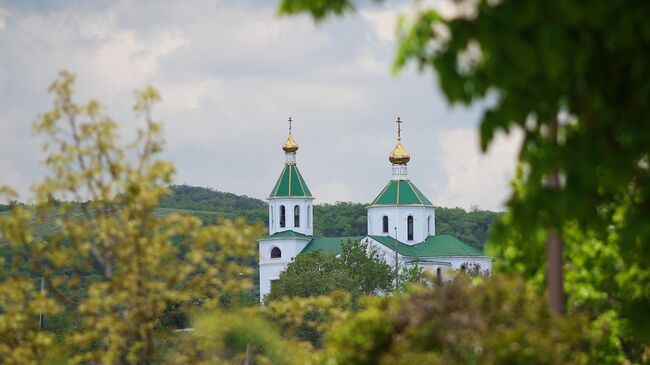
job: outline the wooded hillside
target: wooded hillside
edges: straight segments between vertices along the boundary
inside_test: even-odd
[[[161,201],[161,208],[191,210],[200,215],[202,211],[207,216],[229,218],[243,217],[252,222],[258,221],[268,223],[268,212],[266,202],[259,199],[234,194],[206,188],[183,185],[171,186],[173,193]],[[489,227],[502,213],[480,210],[466,211],[461,208],[450,208],[436,207],[436,234],[450,234],[476,247],[482,248],[486,241]],[[314,210],[314,227],[315,235],[324,236],[352,236],[365,235],[367,229],[366,204],[347,202],[338,202],[334,204],[316,204]]]

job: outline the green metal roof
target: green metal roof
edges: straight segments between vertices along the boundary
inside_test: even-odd
[[[433,205],[420,190],[409,180],[391,180],[370,205]]]
[[[402,256],[417,257],[435,257],[458,256],[484,256],[482,251],[461,241],[450,235],[436,235],[428,236],[424,241],[414,245],[408,245],[398,241],[398,251]],[[372,235],[370,237],[391,249],[395,249],[395,240],[389,236],[380,236]]]
[[[341,246],[347,242],[352,241],[352,242],[361,240],[364,237],[360,236],[353,236],[349,237],[314,237],[300,253],[306,253],[313,252],[318,250],[322,250],[326,252],[330,252],[338,255],[341,251]]]
[[[382,236],[372,235],[367,237],[369,237],[385,246],[391,250],[395,250],[396,244],[399,255],[410,257],[438,257],[461,256],[485,256],[480,250],[465,243],[449,235],[440,235],[430,236],[424,241],[414,245],[408,245],[399,241],[396,242],[391,236]],[[349,241],[359,241],[365,237],[356,236],[354,237],[314,237],[300,253],[307,253],[319,250],[336,254],[340,253],[342,245]]]
[[[312,197],[311,193],[297,167],[295,164],[285,164],[284,168],[276,184],[271,193],[270,197]]]
[[[273,234],[266,237],[267,239],[272,238],[285,238],[289,237],[294,238],[306,238],[311,239],[312,237],[301,233],[290,230],[286,230],[284,231],[276,232]]]

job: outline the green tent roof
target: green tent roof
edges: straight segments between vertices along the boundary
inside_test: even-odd
[[[371,204],[371,206],[376,205],[433,205],[415,185],[408,180],[391,180]]]
[[[312,197],[311,193],[297,167],[295,164],[285,164],[284,168],[270,196],[271,198],[276,197]]]

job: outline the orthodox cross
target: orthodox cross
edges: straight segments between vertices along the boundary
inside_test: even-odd
[[[396,122],[397,124],[397,136],[398,141],[401,141],[401,123],[403,123],[400,119],[400,117],[398,117]]]
[[[293,134],[292,133],[292,119],[290,116],[288,120],[289,124],[289,135]]]

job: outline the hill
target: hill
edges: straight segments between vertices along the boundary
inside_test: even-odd
[[[170,195],[162,199],[158,213],[163,214],[173,211],[180,211],[194,214],[204,221],[209,223],[224,219],[233,219],[242,217],[251,222],[262,222],[268,225],[268,208],[266,202],[255,198],[206,188],[183,185],[170,186],[172,191]],[[478,248],[482,248],[486,242],[490,226],[502,214],[497,212],[478,210],[467,211],[461,208],[452,208],[436,207],[436,234],[450,234],[469,244]],[[320,236],[358,236],[366,234],[367,227],[366,204],[347,202],[338,202],[334,204],[315,204],[314,209],[314,234]],[[52,229],[53,225],[47,222],[41,224],[36,231],[46,236]],[[0,215],[5,214],[9,207],[4,205],[0,205]]]
[[[173,209],[187,210],[208,220],[212,217],[217,218],[230,218],[243,217],[252,222],[258,221],[268,224],[268,208],[266,202],[259,199],[228,193],[206,188],[183,185],[171,186],[172,194],[162,200],[161,205],[162,211]],[[502,213],[482,210],[465,211],[461,208],[450,208],[436,207],[436,233],[452,235],[475,247],[482,248],[486,241],[489,227]],[[366,204],[347,202],[338,202],[334,204],[318,204],[314,206],[314,234],[321,236],[350,236],[365,235],[367,227]]]

